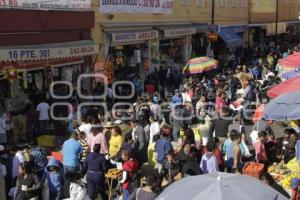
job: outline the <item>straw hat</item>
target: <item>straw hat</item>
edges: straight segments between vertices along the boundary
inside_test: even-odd
[[[116,126],[116,124],[110,121],[109,121],[105,123],[103,127],[106,128],[112,128]]]

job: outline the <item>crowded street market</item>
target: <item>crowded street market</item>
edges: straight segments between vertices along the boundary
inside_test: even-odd
[[[232,1],[232,7],[227,5],[228,1],[197,1],[197,6],[192,7],[195,2],[174,0],[137,1],[100,1],[96,3],[92,0],[46,1],[22,0],[12,1],[0,0],[0,16],[4,19],[0,24],[0,200],[189,200],[300,200],[300,26],[299,13],[300,3],[292,0],[286,1],[289,6],[284,7],[279,0],[259,4],[255,1]],[[289,13],[289,17],[283,18],[282,9]]]

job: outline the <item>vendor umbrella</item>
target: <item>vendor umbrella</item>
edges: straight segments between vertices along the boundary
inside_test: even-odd
[[[300,92],[300,76],[299,76],[280,83],[269,90],[267,92],[267,96],[271,98],[274,98],[287,93],[296,92]]]
[[[296,120],[300,119],[300,92],[296,92],[294,93],[290,93],[283,95],[280,96],[272,100],[267,104],[266,104],[264,112],[264,119],[269,120],[283,121],[290,120]]]
[[[287,200],[287,198],[266,184],[253,177],[243,175],[231,174],[217,172],[204,175],[195,176],[191,176],[183,179],[174,183],[165,189],[155,200]]]
[[[276,67],[276,69],[278,72],[278,74],[281,74],[285,72],[294,71],[300,68],[300,52],[295,52],[297,53],[292,54],[283,59],[280,59]]]
[[[286,80],[296,77],[300,76],[300,71],[287,71],[289,72],[285,72],[281,74],[281,77]]]
[[[198,74],[214,69],[218,67],[218,61],[215,60],[211,58],[207,57],[197,57],[199,58],[194,58],[189,60],[183,69],[183,73],[186,74]]]
[[[300,52],[297,52],[290,55],[283,59],[279,60],[279,65],[280,65],[284,68],[299,68],[300,66]]]

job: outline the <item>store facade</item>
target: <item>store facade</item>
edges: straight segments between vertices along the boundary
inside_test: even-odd
[[[130,29],[128,26],[128,29],[118,30],[109,29],[105,29],[105,33],[104,37],[105,43],[105,51],[106,63],[111,63],[113,75],[113,80],[132,80],[132,78],[137,77],[141,80],[145,80],[147,71],[148,71],[152,62],[154,62],[156,52],[157,48],[156,49],[158,35],[158,31],[150,28],[134,29]]]
[[[75,12],[73,11],[57,11],[27,10],[11,10],[1,10],[0,14],[1,18],[9,18],[10,20],[2,20],[0,24],[0,98],[8,110],[12,112],[22,110],[30,101],[35,105],[44,97],[49,95],[50,84],[54,81],[66,81],[75,86],[78,76],[82,73],[89,71],[93,64],[93,56],[99,52],[99,46],[94,43],[91,39],[91,29],[94,25],[94,13],[90,11]]]
[[[161,31],[161,34],[159,42],[159,49],[160,65],[161,67],[165,67],[172,66],[172,64],[178,65],[182,65],[191,57],[192,49],[192,35],[196,34],[196,28],[195,28],[190,25],[174,26],[169,26],[165,25],[167,26],[155,27]]]

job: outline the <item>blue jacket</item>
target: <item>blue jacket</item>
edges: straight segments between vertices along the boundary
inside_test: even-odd
[[[33,156],[35,165],[35,168],[37,172],[44,171],[48,163],[48,161],[47,156],[40,147],[36,146],[31,149],[31,155]]]
[[[161,164],[163,164],[166,157],[166,155],[169,151],[173,149],[172,145],[167,138],[163,137],[164,138],[160,138],[157,142],[156,140],[155,146],[155,150],[157,154],[157,162]]]
[[[60,171],[60,167],[56,159],[55,158],[51,158],[53,159],[50,159],[45,172],[44,176],[44,180],[47,179],[49,190],[50,191],[52,191],[57,192],[62,190],[63,186],[63,177],[61,172]],[[57,171],[55,172],[50,172],[49,170],[51,166],[53,166],[57,168]]]

